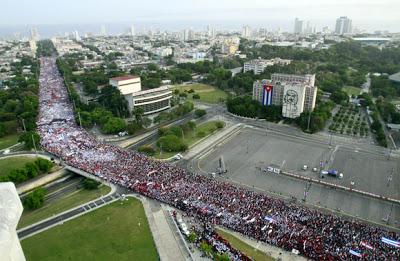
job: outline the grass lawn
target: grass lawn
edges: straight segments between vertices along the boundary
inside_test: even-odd
[[[215,126],[218,121],[208,121],[197,126],[195,131],[190,131],[189,133],[185,133],[184,136],[184,142],[188,144],[189,147],[199,140],[210,134],[214,132],[219,129]],[[166,159],[171,157],[181,152],[163,152],[161,156],[160,153],[160,149],[154,145],[155,146],[156,154],[153,156],[158,159]],[[204,132],[204,136],[199,137],[197,134],[200,132]],[[224,125],[225,127],[225,122]]]
[[[189,147],[196,142],[206,136],[219,129],[216,127],[216,123],[219,121],[208,121],[197,126],[196,130],[185,135],[184,140],[188,145]],[[205,134],[202,138],[196,135],[199,133],[202,132]],[[224,125],[225,127],[225,122]]]
[[[360,94],[361,92],[361,88],[359,88],[351,86],[347,86],[341,89],[344,91],[349,95],[354,95],[356,96]]]
[[[23,168],[26,163],[35,161],[36,158],[34,157],[26,157],[20,156],[18,157],[10,157],[2,159],[0,159],[0,176],[3,175],[8,175],[9,173],[12,169]]]
[[[1,138],[0,139],[0,150],[5,149],[17,143],[18,143],[19,135],[20,134],[11,134],[13,135],[8,135]]]
[[[218,103],[222,100],[220,99],[226,100],[227,96],[228,96],[227,93],[213,86],[204,84],[191,84],[187,85],[177,85],[173,87],[173,89],[177,89],[181,92],[188,91],[192,88],[196,93],[200,95],[200,101],[208,103]],[[189,93],[187,93],[188,95],[188,99],[192,100],[192,98],[193,94]]]
[[[232,246],[256,261],[273,261],[274,259],[263,252],[258,250],[256,250],[251,246],[229,233],[221,230],[220,229],[216,229],[219,235],[220,235],[229,242]]]
[[[87,190],[83,189],[74,192],[43,206],[43,207],[36,210],[24,210],[18,225],[18,229],[22,228],[35,223],[52,216],[52,215],[60,213],[77,206],[100,197],[102,195],[106,195],[111,189],[109,186],[102,185],[96,190]]]
[[[130,198],[125,202],[118,201],[60,225],[57,226],[21,241],[22,247],[27,260],[51,261],[56,260],[60,261],[65,260],[95,260],[99,261],[106,260],[158,260],[158,256],[141,202],[135,199]]]

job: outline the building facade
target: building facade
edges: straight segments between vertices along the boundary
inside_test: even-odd
[[[291,60],[287,59],[276,58],[267,60],[268,59],[262,59],[258,58],[260,59],[254,59],[244,63],[243,70],[244,74],[245,73],[252,70],[255,75],[261,74],[264,71],[266,67],[276,65],[276,64],[281,65],[287,65],[291,63]]]
[[[339,17],[336,21],[335,32],[337,35],[349,34],[352,33],[352,20],[345,16],[341,16],[343,17]]]
[[[136,108],[142,108],[145,116],[146,115],[162,111],[170,108],[171,106],[170,101],[172,97],[172,92],[168,86],[164,86],[157,88],[145,90],[142,90],[141,84],[140,77],[134,76],[125,76],[121,77],[111,78],[109,84],[119,89],[122,95],[124,96],[128,103],[129,109],[131,111]]]
[[[316,103],[317,87],[314,86],[315,82],[315,75],[300,75],[278,74],[272,74],[271,80],[263,80],[254,82],[253,87],[253,99],[258,101],[265,106],[273,105],[282,106],[282,116],[289,118],[298,118],[303,111],[313,111]]]

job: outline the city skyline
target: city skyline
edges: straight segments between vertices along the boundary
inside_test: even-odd
[[[162,29],[176,30],[192,26],[197,28],[211,24],[226,29],[237,29],[242,25],[249,25],[255,27],[265,27],[272,30],[280,28],[286,31],[291,31],[295,17],[310,21],[317,27],[327,26],[334,28],[336,19],[341,16],[350,17],[358,28],[369,31],[380,30],[387,30],[394,32],[400,32],[400,21],[397,15],[400,11],[400,5],[393,0],[385,0],[378,3],[370,0],[364,1],[357,0],[347,1],[338,1],[326,0],[322,3],[309,0],[302,0],[295,3],[285,0],[275,3],[267,3],[257,0],[243,2],[239,1],[222,1],[214,2],[209,0],[188,2],[177,0],[169,1],[169,6],[163,6],[162,10],[153,8],[162,4],[159,0],[152,0],[141,3],[134,1],[117,0],[112,2],[103,0],[99,1],[88,0],[83,3],[76,1],[62,1],[55,4],[48,0],[44,0],[32,2],[20,0],[14,1],[7,0],[2,4],[3,14],[0,18],[0,31],[4,31],[8,27],[19,28],[25,26],[58,25],[96,25],[107,24],[111,25],[122,24],[134,24],[139,27],[144,26],[153,26]],[[96,11],[93,11],[93,6],[96,6]],[[49,11],[49,7],[56,12]]]

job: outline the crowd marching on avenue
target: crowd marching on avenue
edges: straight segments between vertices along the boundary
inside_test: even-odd
[[[40,75],[40,109],[38,121],[38,130],[41,137],[41,144],[44,149],[60,158],[67,164],[92,174],[105,180],[128,188],[138,193],[171,205],[208,224],[217,224],[289,251],[296,249],[304,256],[316,260],[400,260],[400,235],[381,228],[312,209],[294,203],[290,203],[225,182],[220,181],[201,175],[194,175],[185,170],[166,163],[153,160],[135,151],[126,150],[99,142],[76,124],[74,113],[62,76],[57,69],[56,58],[41,58]]]

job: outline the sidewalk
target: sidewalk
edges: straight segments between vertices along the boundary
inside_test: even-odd
[[[185,258],[179,247],[178,243],[174,237],[167,222],[164,212],[159,202],[155,204],[146,198],[140,197],[147,217],[148,221],[159,255],[159,256],[162,261],[166,260],[183,261],[185,260]]]

